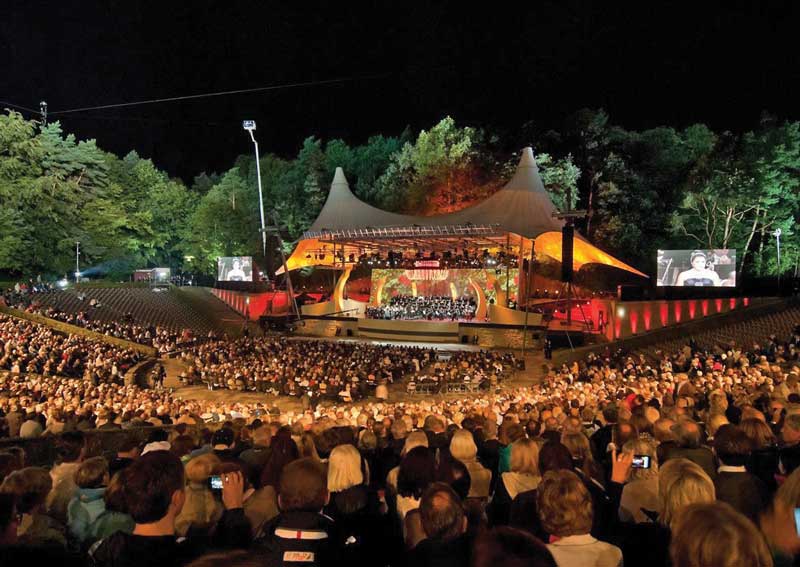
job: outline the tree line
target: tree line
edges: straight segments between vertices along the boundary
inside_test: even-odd
[[[713,131],[702,123],[679,130],[668,126],[636,131],[615,125],[603,110],[582,110],[569,117],[560,130],[538,131],[534,123],[523,124],[517,132],[501,135],[476,126],[459,125],[449,116],[425,131],[373,136],[360,146],[337,139],[306,138],[294,159],[268,153],[260,158],[265,207],[275,212],[288,249],[311,224],[324,203],[335,168],[342,166],[357,197],[389,211],[426,215],[454,211],[484,199],[504,184],[517,165],[519,148],[532,144],[546,189],[557,206],[586,209],[587,215],[577,227],[600,247],[646,271],[655,271],[655,250],[661,248],[737,248],[737,271],[756,277],[778,274],[774,230],[782,230],[782,272],[796,274],[800,263],[795,224],[800,214],[800,124],[764,116],[752,131],[741,134]],[[0,116],[0,275],[55,277],[73,271],[76,240],[81,242],[82,264],[98,275],[120,277],[137,268],[160,266],[212,275],[219,255],[261,255],[255,158],[240,155],[226,172],[198,174],[190,184],[171,177],[134,151],[120,157],[99,148],[94,140],[77,140],[56,122],[44,125],[9,110]]]

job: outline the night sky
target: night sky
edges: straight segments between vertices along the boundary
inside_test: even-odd
[[[530,120],[540,129],[559,128],[567,116],[583,107],[605,107],[615,122],[629,128],[706,123],[715,129],[746,130],[755,127],[763,110],[786,119],[797,119],[799,2],[685,2],[663,3],[578,2],[479,3],[483,8],[468,8],[466,3],[378,2],[331,2],[318,5],[298,2],[120,1],[49,2],[5,0],[0,25],[0,100],[32,108],[46,99],[52,116],[81,138],[96,138],[101,147],[122,155],[133,148],[172,174],[188,180],[201,171],[225,171],[237,155],[251,151],[249,139],[241,129],[242,118],[257,119],[261,151],[292,157],[306,136],[339,137],[357,145],[373,134],[399,135],[406,126],[427,128],[449,113],[460,123],[483,126],[512,137]],[[338,84],[58,115],[59,110],[177,96],[349,77],[356,79]]]

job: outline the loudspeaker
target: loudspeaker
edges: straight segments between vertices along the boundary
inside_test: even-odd
[[[562,271],[561,282],[572,282],[573,278],[573,250],[574,228],[571,224],[565,224],[562,230]]]

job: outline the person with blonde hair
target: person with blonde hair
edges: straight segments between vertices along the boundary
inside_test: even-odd
[[[763,420],[756,418],[748,418],[741,421],[739,427],[753,443],[753,447],[748,464],[748,469],[763,482],[773,492],[777,487],[775,476],[779,468],[779,450],[777,444],[777,439],[771,428]]]
[[[450,453],[453,458],[463,463],[466,467],[469,473],[471,481],[469,495],[470,498],[479,498],[483,499],[488,498],[489,494],[492,473],[478,462],[477,457],[477,448],[472,433],[466,430],[460,429],[455,432],[450,443]]]
[[[706,503],[715,501],[716,497],[714,483],[701,467],[688,459],[676,458],[668,461],[662,466],[659,472],[659,521],[663,525],[671,528],[676,515],[687,506],[694,503]]]
[[[773,567],[773,559],[762,534],[758,530],[754,524],[727,504],[722,502],[690,504],[679,513],[673,524],[670,552],[673,567],[736,567],[740,566],[757,567]]]
[[[175,526],[176,534],[185,537],[190,530],[208,531],[214,526],[223,514],[223,508],[220,502],[215,498],[207,482],[221,462],[219,458],[211,452],[191,459],[185,466],[186,484],[184,505],[175,520]]]
[[[628,480],[622,491],[619,510],[619,518],[623,521],[637,523],[646,523],[650,521],[647,511],[656,512],[659,508],[658,488],[659,478],[659,468],[656,445],[653,441],[647,438],[639,438],[626,442],[623,448],[623,452],[633,455],[640,455],[649,457],[649,468],[631,468],[628,476]]]
[[[592,498],[580,477],[571,471],[560,470],[546,472],[537,490],[537,507],[540,520],[545,531],[559,539],[547,545],[559,567],[567,567],[575,565],[592,565],[598,567],[619,567],[622,563],[622,552],[618,547],[599,541],[590,535],[594,514]]]
[[[379,512],[379,505],[377,494],[368,488],[363,475],[361,454],[352,444],[337,445],[331,452],[328,464],[327,483],[329,500],[323,510],[324,514],[334,520],[343,540],[350,540],[355,544],[340,558],[342,564],[360,564],[367,565],[376,564],[380,555],[383,533],[386,528],[385,519]]]
[[[510,461],[512,471],[502,473],[490,505],[486,511],[491,525],[508,525],[512,502],[520,494],[535,490],[541,481],[541,477],[538,464],[539,458],[539,446],[537,442],[531,439],[525,438],[512,442]]]

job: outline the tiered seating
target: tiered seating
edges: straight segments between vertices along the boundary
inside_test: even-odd
[[[160,291],[156,292],[148,288],[98,288],[81,290],[68,290],[39,295],[35,298],[44,306],[51,306],[68,313],[87,312],[93,320],[104,321],[123,321],[129,312],[132,316],[134,322],[141,325],[154,325],[177,330],[188,328],[205,333],[214,327],[207,318],[193,309],[178,297],[179,290]],[[99,302],[100,307],[90,307],[92,298]]]
[[[762,345],[767,338],[773,335],[784,338],[790,336],[795,328],[800,324],[800,307],[794,306],[781,311],[754,317],[723,325],[717,328],[689,334],[699,346],[707,348],[736,346],[745,349],[751,349],[754,343]],[[656,343],[645,349],[646,354],[655,357],[658,351],[667,352],[679,351],[688,340],[685,336]]]

